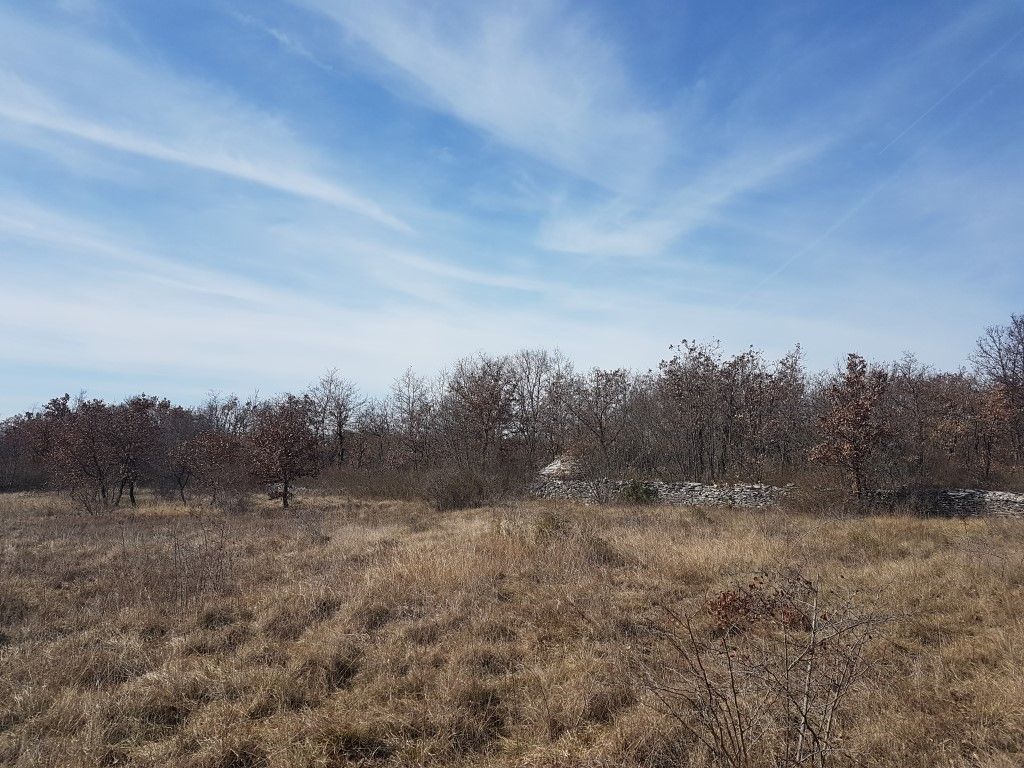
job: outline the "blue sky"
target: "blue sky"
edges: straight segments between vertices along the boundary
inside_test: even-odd
[[[198,0],[0,1],[0,414],[14,413],[68,390],[116,398],[142,390],[194,402],[210,389],[271,392],[301,387],[328,367],[337,367],[372,394],[410,365],[427,374],[472,351],[508,352],[523,347],[559,347],[582,365],[652,367],[679,338],[720,338],[728,351],[754,344],[777,356],[799,341],[813,367],[825,368],[851,349],[882,360],[912,349],[926,362],[948,367],[964,362],[982,328],[1024,310],[1024,5],[1018,2],[749,3],[745,2],[515,3]]]

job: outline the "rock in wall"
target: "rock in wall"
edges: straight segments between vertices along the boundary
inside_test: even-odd
[[[746,507],[753,508],[763,508],[774,505],[785,489],[757,484],[711,485],[692,482],[674,482],[648,481],[644,485],[655,490],[660,503],[676,505]],[[561,479],[545,477],[537,481],[531,489],[534,496],[545,499],[562,500],[595,501],[602,498],[614,500],[627,485],[629,481],[613,480],[590,481],[575,479]]]
[[[927,513],[953,517],[995,516],[1004,517],[1024,517],[1024,494],[1002,491],[991,491],[976,489],[911,489],[907,490],[887,490],[875,491],[872,496],[875,501],[882,504],[903,503]]]
[[[972,489],[875,490],[871,495],[873,502],[882,505],[906,504],[928,514],[955,517],[992,516],[1024,518],[1024,494],[1009,492]],[[712,485],[693,482],[674,482],[646,481],[644,485],[657,491],[657,502],[666,504],[714,507],[766,508],[775,504],[787,492],[786,488],[755,484]],[[620,480],[602,480],[594,481],[542,477],[530,488],[535,497],[553,500],[570,500],[590,502],[602,499],[615,500],[629,482]]]

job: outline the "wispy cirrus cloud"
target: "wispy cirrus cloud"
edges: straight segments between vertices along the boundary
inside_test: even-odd
[[[280,293],[244,276],[234,275],[221,270],[192,266],[148,251],[144,248],[114,236],[74,216],[22,200],[0,198],[0,241],[12,262],[18,253],[36,253],[38,248],[50,255],[50,261],[62,256],[67,263],[63,271],[65,277],[76,272],[109,273],[117,271],[131,272],[157,283],[211,299],[268,306],[281,298]],[[10,272],[20,273],[11,263]]]
[[[374,253],[393,276],[405,274],[409,286],[383,279],[373,285],[381,297],[370,305],[349,307],[318,294],[271,285],[222,270],[188,267],[160,253],[152,253],[117,233],[43,206],[5,199],[0,200],[0,248],[5,255],[8,299],[0,305],[0,364],[14,370],[25,365],[73,371],[99,369],[103,374],[55,385],[72,390],[86,384],[97,394],[107,395],[106,382],[130,375],[133,387],[152,391],[176,376],[200,382],[193,395],[216,382],[245,380],[267,387],[297,387],[331,363],[359,373],[362,385],[382,390],[393,372],[393,350],[403,350],[401,363],[435,371],[452,359],[453,344],[462,354],[482,346],[501,352],[544,343],[550,331],[547,318],[525,307],[487,313],[484,299],[451,291],[450,281],[505,290],[543,293],[553,286],[508,276],[480,273],[410,253]],[[588,320],[566,319],[563,326],[575,336],[571,351],[598,350],[610,332],[625,337],[627,330],[609,327],[595,328]],[[11,412],[27,404],[11,400],[12,392],[0,391],[0,412]],[[394,288],[421,293],[422,303],[394,296]]]
[[[326,0],[294,0],[333,19],[350,38],[357,41],[387,68],[384,75],[391,83],[506,144],[588,180],[616,189],[643,181],[660,166],[671,147],[671,127],[666,114],[647,105],[628,78],[618,48],[593,30],[584,13],[567,13],[563,6],[536,3],[493,5],[468,2],[444,6],[411,2],[369,3]]]
[[[702,226],[715,222],[722,210],[739,197],[763,187],[818,157],[829,145],[829,141],[807,139],[792,147],[774,142],[712,166],[688,184],[668,195],[670,199],[644,202],[619,198],[609,203],[590,207],[582,213],[557,211],[542,223],[538,241],[540,246],[550,250],[584,255],[646,257],[660,254],[680,238]]]
[[[743,102],[712,115],[693,93],[714,89],[714,71],[704,72],[698,80],[679,82],[678,92],[655,107],[644,100],[642,84],[632,78],[623,54],[582,10],[562,4],[518,3],[496,7],[470,3],[447,7],[404,2],[371,5],[345,0],[292,0],[335,21],[344,37],[357,43],[352,60],[368,52],[380,64],[372,73],[401,94],[420,100],[508,146],[554,166],[562,172],[597,183],[598,189],[579,196],[568,179],[540,215],[533,244],[544,250],[592,256],[648,257],[662,255],[684,235],[716,221],[733,203],[800,169],[828,147],[833,137],[817,123],[774,136],[743,114]],[[759,90],[755,80],[747,90]]]
[[[369,197],[314,170],[318,158],[280,119],[247,105],[205,83],[191,81],[132,58],[92,40],[47,29],[0,10],[0,32],[8,42],[0,50],[0,120],[51,132],[111,150],[218,175],[281,193],[320,202],[353,213],[400,232],[412,232],[410,224]],[[19,140],[32,141],[31,133]]]

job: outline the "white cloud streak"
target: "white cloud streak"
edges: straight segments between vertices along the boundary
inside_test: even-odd
[[[0,119],[46,131],[116,151],[218,175],[348,211],[404,233],[413,231],[409,224],[365,195],[311,170],[318,160],[278,119],[243,104],[206,84],[191,82],[74,35],[47,30],[0,11],[0,32],[9,43],[0,49]]]
[[[707,157],[695,157],[695,148],[720,128],[720,123],[709,124],[670,107],[651,108],[641,101],[639,83],[631,82],[619,51],[580,15],[557,4],[520,3],[507,6],[459,5],[456,9],[406,2],[371,4],[341,0],[294,0],[333,19],[349,37],[360,42],[388,68],[379,77],[422,100],[508,145],[604,187],[604,194],[582,200],[572,195],[556,199],[541,217],[535,243],[544,250],[599,257],[648,257],[660,255],[680,238],[718,219],[732,203],[796,170],[823,151],[829,142],[812,129],[789,136],[765,137],[752,125]],[[665,173],[686,156],[685,171]]]
[[[326,0],[296,0],[330,18],[388,66],[400,85],[411,86],[425,101],[507,144],[581,177],[615,189],[644,180],[659,167],[670,147],[670,130],[665,115],[644,105],[626,76],[618,51],[590,28],[585,18],[559,13],[557,7],[531,3],[494,6],[469,2],[441,8],[416,2],[373,3]]]
[[[827,149],[829,142],[808,140],[790,148],[779,143],[763,146],[756,152],[746,152],[729,161],[715,165],[690,184],[670,195],[668,201],[645,206],[620,199],[579,214],[558,212],[543,223],[537,243],[542,247],[551,250],[585,255],[647,257],[662,253],[677,240],[716,220],[722,210],[745,194],[756,190],[808,163]]]

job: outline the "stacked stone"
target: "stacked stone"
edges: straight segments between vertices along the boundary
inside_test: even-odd
[[[972,489],[939,489],[927,493],[927,501],[932,503],[923,505],[925,509],[944,516],[963,517],[981,516],[988,513],[986,501],[986,491]]]
[[[543,478],[533,485],[531,492],[535,497],[553,500],[575,500],[584,501],[595,500],[595,485],[587,481],[551,478]]]
[[[692,482],[678,483],[668,483],[658,482],[650,484],[657,489],[659,498],[665,503],[678,505],[719,506],[762,508],[775,504],[782,492],[780,488],[757,484],[711,485]]]
[[[871,497],[876,503],[885,504],[908,502],[923,512],[953,517],[995,516],[1008,517],[1024,517],[1024,494],[1001,491],[988,491],[973,489],[941,489],[897,490],[881,489],[871,493]],[[786,493],[786,489],[758,484],[712,485],[693,482],[674,482],[649,481],[645,484],[657,491],[657,502],[673,505],[720,507],[766,508],[772,506]],[[533,495],[539,498],[567,501],[594,501],[599,495],[614,501],[628,481],[614,480],[591,481],[543,476],[532,488]]]
[[[645,484],[656,491],[659,502],[672,505],[717,506],[762,508],[774,505],[784,489],[758,484],[712,485],[690,482],[669,483],[657,481],[650,481]],[[563,479],[546,477],[539,480],[533,487],[532,492],[536,497],[554,500],[594,501],[599,491],[613,500],[626,485],[628,481],[608,480],[594,482],[575,479]]]
[[[1024,517],[1024,494],[1001,491],[987,491],[983,492],[984,498],[984,508],[986,514],[997,516],[1016,517]]]
[[[900,503],[907,504],[924,513],[955,517],[997,516],[1006,517],[1024,517],[1024,494],[1001,491],[989,491],[977,489],[881,489],[870,492],[870,499],[876,503],[885,505]]]

